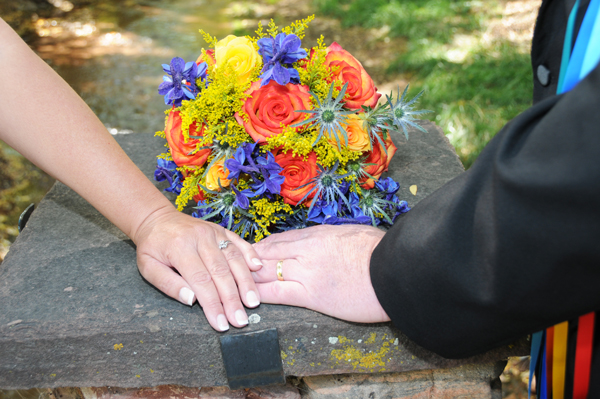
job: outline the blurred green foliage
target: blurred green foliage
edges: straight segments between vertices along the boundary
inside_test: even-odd
[[[23,157],[0,140],[0,263],[11,244],[18,234],[17,225],[20,214],[29,204],[39,202],[53,183],[53,179],[37,168]]]
[[[470,167],[488,141],[511,119],[531,105],[532,91],[532,78],[529,54],[501,37],[483,40],[484,32],[492,19],[501,17],[502,3],[492,0],[486,2],[446,0],[314,0],[319,12],[339,19],[343,27],[357,26],[384,30],[389,37],[401,37],[406,39],[406,48],[388,68],[387,73],[391,76],[399,75],[411,83],[410,95],[416,95],[421,88],[427,91],[421,98],[419,107],[435,111],[429,117],[442,127],[457,151],[465,167]]]

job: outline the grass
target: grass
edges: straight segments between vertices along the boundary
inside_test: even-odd
[[[411,85],[410,93],[415,94],[422,89],[427,90],[420,101],[420,107],[435,111],[429,116],[445,131],[465,166],[470,167],[486,144],[504,124],[531,105],[532,91],[530,57],[522,48],[501,37],[491,40],[487,39],[484,34],[490,21],[501,18],[503,8],[501,3],[491,0],[486,2],[438,0],[314,0],[320,13],[339,19],[343,27],[356,26],[386,30],[388,37],[404,37],[407,42],[406,50],[387,69],[388,76],[409,81]]]

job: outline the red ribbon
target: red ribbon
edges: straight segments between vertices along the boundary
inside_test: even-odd
[[[595,313],[593,312],[579,317],[579,321],[577,337],[575,360],[573,399],[586,399],[588,394],[591,370],[595,317]]]
[[[553,356],[554,334],[554,327],[549,327],[546,331],[546,378],[548,397],[551,397],[552,387],[552,370]]]

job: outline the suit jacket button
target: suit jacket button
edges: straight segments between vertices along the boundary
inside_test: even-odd
[[[543,65],[539,65],[537,69],[537,78],[540,83],[543,87],[548,85],[550,81],[550,77],[551,73],[549,69]]]

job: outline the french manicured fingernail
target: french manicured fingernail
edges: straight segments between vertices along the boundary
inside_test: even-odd
[[[247,325],[248,323],[248,318],[244,311],[242,310],[237,310],[235,313],[235,317],[238,324],[243,325]]]
[[[263,266],[263,265],[262,261],[256,258],[252,258],[252,261],[255,265],[259,266]]]
[[[217,322],[218,326],[221,331],[226,331],[229,329],[229,325],[225,316],[226,315],[220,314],[217,318]]]
[[[193,291],[186,287],[181,288],[181,289],[179,293],[179,297],[180,301],[189,305],[190,306],[192,306],[195,298]]]
[[[255,307],[259,305],[260,305],[260,303],[255,292],[253,291],[248,291],[247,295],[246,296],[247,302],[250,308],[251,307]]]

